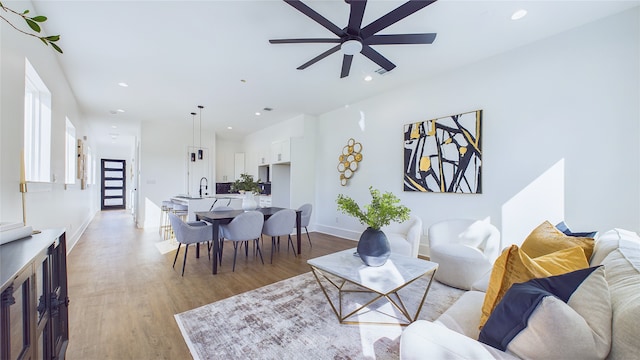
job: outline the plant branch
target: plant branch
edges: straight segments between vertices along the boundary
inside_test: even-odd
[[[41,27],[37,23],[42,23],[46,21],[48,17],[42,16],[37,16],[31,17],[27,16],[30,10],[25,10],[21,13],[14,10],[6,6],[0,2],[0,9],[1,9],[8,13],[11,13],[22,18],[27,24],[34,32],[39,34],[41,31]],[[0,18],[8,24],[17,31],[23,34],[34,37],[40,39],[46,46],[51,45],[58,53],[63,53],[62,49],[58,45],[54,44],[60,39],[60,35],[46,36],[40,36],[33,33],[27,32],[20,29],[12,23],[9,19],[4,16],[0,15]]]

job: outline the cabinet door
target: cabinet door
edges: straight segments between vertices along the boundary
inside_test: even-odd
[[[49,259],[51,272],[50,281],[51,285],[50,292],[50,323],[51,343],[52,358],[56,358],[60,359],[64,358],[69,337],[68,334],[68,307],[69,301],[67,291],[66,241],[64,232],[58,241],[51,246]],[[44,358],[49,358],[46,354]]]
[[[6,288],[0,296],[0,359],[34,359],[32,339],[32,331],[34,330],[32,326],[32,292],[32,269],[29,268],[18,275],[11,285]]]
[[[271,163],[275,164],[279,163],[283,163],[290,162],[290,140],[290,139],[273,142],[271,146]]]

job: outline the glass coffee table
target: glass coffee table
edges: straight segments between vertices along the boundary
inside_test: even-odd
[[[357,255],[354,248],[307,260],[319,285],[341,324],[359,324],[366,323],[379,324],[408,325],[418,318],[438,266],[437,263],[401,255],[393,254],[382,267],[370,267],[365,265]]]

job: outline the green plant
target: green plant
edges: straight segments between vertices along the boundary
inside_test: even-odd
[[[340,193],[337,199],[338,208],[341,212],[354,217],[358,219],[362,224],[372,228],[378,230],[394,221],[398,222],[402,222],[409,219],[410,210],[405,206],[400,204],[400,200],[393,194],[389,192],[382,194],[377,190],[370,186],[369,190],[372,197],[372,202],[364,206],[364,210],[360,208],[358,204],[352,199]]]
[[[260,193],[261,189],[258,183],[260,180],[259,178],[258,181],[254,181],[253,176],[248,174],[241,174],[239,179],[232,183],[230,190],[231,193],[240,192],[247,192]]]
[[[28,16],[30,10],[25,10],[21,12],[16,11],[6,6],[0,2],[0,10],[1,10],[8,14],[12,14],[22,18],[27,24],[36,34],[24,31],[15,26],[8,18],[0,14],[0,17],[12,27],[19,32],[39,39],[46,45],[51,45],[58,53],[63,53],[62,49],[54,43],[60,39],[60,35],[45,36],[35,35],[41,33],[41,28],[39,24],[46,21],[47,17],[41,15],[32,17]]]

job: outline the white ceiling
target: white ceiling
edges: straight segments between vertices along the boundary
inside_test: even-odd
[[[61,34],[59,44],[64,51],[59,60],[83,113],[100,141],[112,142],[109,134],[119,133],[119,141],[133,134],[140,121],[162,123],[176,122],[191,126],[191,112],[203,104],[202,127],[214,129],[222,137],[239,136],[302,113],[317,115],[412,82],[422,81],[436,74],[468,64],[639,5],[640,0],[612,1],[480,1],[440,0],[384,30],[380,34],[437,32],[437,37],[433,45],[382,45],[374,47],[398,67],[383,76],[374,72],[380,67],[361,55],[355,55],[349,78],[339,79],[342,56],[336,53],[301,71],[296,68],[335,44],[269,44],[269,38],[333,37],[332,33],[281,0],[246,1],[34,1],[35,11],[50,18],[44,25],[48,34]],[[348,23],[349,7],[343,0],[304,0],[306,4],[342,28]],[[403,0],[368,1],[363,26],[401,5]],[[528,10],[527,17],[517,21],[509,20],[512,13],[521,8]],[[373,82],[364,82],[363,76],[373,74]],[[119,81],[129,83],[128,89],[118,86]],[[274,108],[272,112],[261,111],[265,107]],[[111,114],[121,108],[125,113]]]

